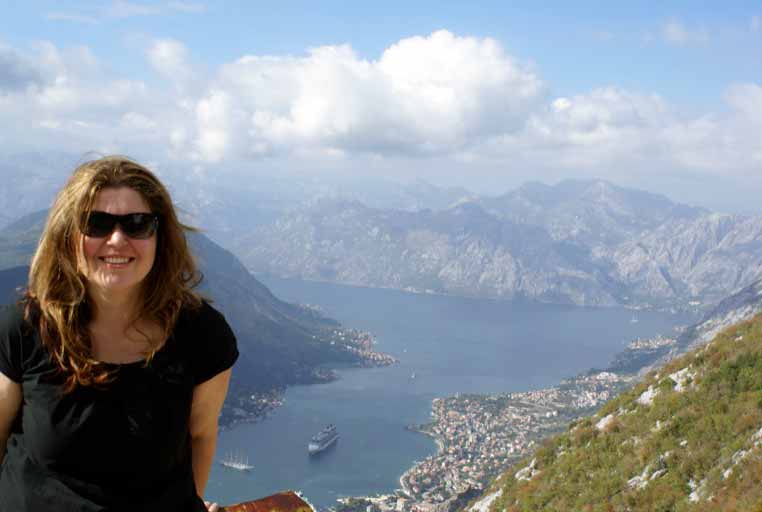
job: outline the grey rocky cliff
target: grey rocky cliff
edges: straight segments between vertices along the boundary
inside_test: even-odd
[[[662,196],[618,187],[602,181],[573,181],[551,187],[532,183],[502,197],[465,199],[448,209],[412,211],[370,208],[357,201],[323,199],[285,215],[273,223],[256,227],[251,234],[238,240],[234,250],[251,270],[275,275],[423,292],[502,298],[524,297],[547,302],[589,305],[672,306],[685,307],[690,303],[712,304],[737,291],[762,276],[762,221],[760,217],[718,214],[672,202]]]

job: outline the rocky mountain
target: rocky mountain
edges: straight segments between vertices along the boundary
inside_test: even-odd
[[[625,292],[602,271],[591,264],[584,250],[565,241],[556,241],[541,227],[498,219],[470,201],[442,211],[425,210],[417,212],[371,209],[358,202],[324,200],[307,209],[289,214],[272,225],[260,227],[238,245],[237,252],[248,267],[257,272],[370,286],[399,288],[413,291],[508,298],[529,297],[547,301],[607,305],[616,304]]]
[[[548,440],[531,456],[509,469],[477,500],[465,510],[481,512],[567,510],[636,511],[674,510],[687,511],[753,511],[762,505],[762,317],[758,316],[724,329],[707,344],[671,361],[667,365],[649,373],[641,382],[606,404],[593,416],[573,422],[565,432]]]
[[[571,181],[552,186],[530,184],[498,198],[469,198],[443,210],[408,211],[372,208],[356,201],[326,199],[289,213],[268,225],[260,225],[238,240],[233,248],[247,266],[256,272],[369,286],[398,288],[414,291],[503,298],[526,297],[540,301],[592,305],[677,306],[712,304],[762,276],[762,219],[758,217],[717,214],[671,202],[665,197],[615,186],[603,181]]]
[[[553,239],[573,241],[587,247],[612,246],[626,241],[646,230],[653,229],[671,219],[693,219],[706,212],[702,209],[676,204],[663,196],[643,191],[620,187],[604,181],[565,180],[554,186],[534,182],[526,184],[515,190],[494,198],[481,198],[476,201],[495,216],[524,224],[529,224],[543,227]]]
[[[253,277],[233,255],[198,232],[188,238],[204,276],[201,292],[212,300],[226,316],[238,338],[241,357],[234,371],[233,385],[243,390],[264,391],[296,383],[309,383],[326,377],[321,365],[338,363],[356,364],[362,361],[354,344],[357,333],[343,329],[337,322],[312,309],[280,301],[261,283]],[[14,296],[14,289],[26,282],[28,266],[12,266],[19,260],[28,265],[44,220],[44,212],[37,212],[19,220],[0,232],[0,296],[6,298]]]

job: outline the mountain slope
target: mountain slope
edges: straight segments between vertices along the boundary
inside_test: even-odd
[[[477,200],[485,209],[501,217],[519,222],[542,226],[554,239],[575,241],[589,246],[618,244],[648,229],[653,229],[668,220],[676,218],[694,218],[706,211],[699,209],[677,204],[663,196],[638,190],[622,188],[602,180],[565,180],[553,186],[532,182],[524,185],[515,190],[494,198],[484,198]]]
[[[371,208],[357,201],[325,199],[286,214],[273,223],[260,225],[237,241],[233,248],[252,271],[294,277],[417,291],[500,298],[526,297],[542,301],[586,305],[676,306],[682,308],[714,303],[762,276],[762,221],[759,217],[716,214],[672,202],[663,196],[617,187],[603,181],[567,181],[554,186],[531,184],[497,198],[468,198],[444,210],[407,211]]]
[[[616,303],[623,292],[599,268],[588,264],[589,258],[584,249],[551,238],[543,228],[499,219],[487,213],[476,203],[463,203],[438,213],[430,210],[410,212],[369,208],[358,202],[324,200],[282,218],[272,226],[261,226],[238,245],[238,252],[249,268],[265,273],[370,286],[400,288],[414,291],[508,298],[529,297],[550,302],[608,305]]]
[[[515,466],[495,482],[482,504],[481,510],[503,511],[580,510],[598,511],[719,510],[753,511],[762,504],[762,315],[732,326],[718,334],[711,343],[674,360],[657,372],[651,372],[641,383],[608,403],[594,416],[572,424],[567,432],[547,441],[531,458]]]

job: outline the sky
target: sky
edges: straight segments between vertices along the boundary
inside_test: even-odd
[[[534,2],[410,2],[96,1],[5,1],[0,19],[0,154],[31,152],[121,153],[151,164],[224,179],[249,173],[373,176],[401,180],[423,179],[439,185],[461,185],[481,193],[500,193],[529,180],[551,183],[570,178],[597,178],[665,194],[675,200],[726,211],[762,213],[762,103],[762,3],[756,2]]]

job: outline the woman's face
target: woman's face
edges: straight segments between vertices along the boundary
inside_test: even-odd
[[[154,263],[157,243],[156,234],[146,239],[134,239],[126,236],[118,224],[111,233],[102,238],[83,235],[84,274],[87,280],[89,294],[109,298],[115,298],[120,295],[138,292],[141,283],[151,270]],[[118,215],[133,213],[151,213],[150,208],[139,192],[127,187],[102,189],[97,195],[92,210]]]

